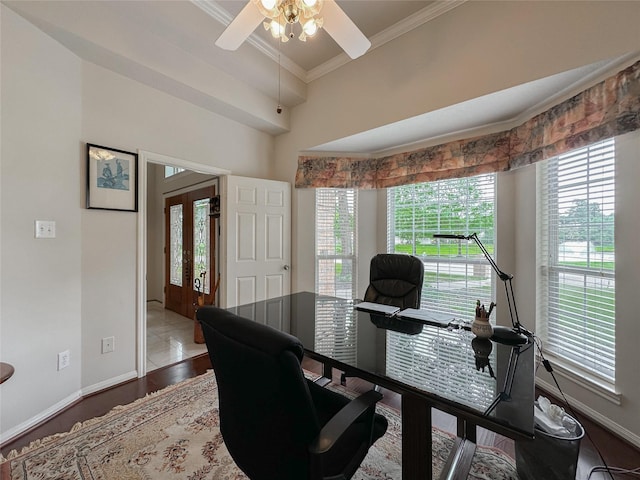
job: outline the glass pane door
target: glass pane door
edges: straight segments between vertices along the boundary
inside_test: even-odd
[[[216,190],[212,186],[166,198],[165,203],[166,253],[165,307],[184,316],[193,318],[198,303],[209,304],[214,302],[214,292],[212,287],[218,276],[215,270],[215,240],[213,236],[213,226],[209,214],[210,198],[214,196]],[[214,281],[210,279],[214,271]]]

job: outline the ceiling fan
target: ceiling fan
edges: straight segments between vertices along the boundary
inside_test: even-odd
[[[334,0],[250,0],[247,4],[228,26],[215,43],[219,47],[228,50],[236,50],[251,34],[262,21],[264,27],[272,33],[273,37],[285,42],[296,35],[294,28],[298,23],[300,32],[299,39],[305,41],[307,37],[312,36],[320,28],[324,28],[327,32],[346,53],[353,59],[357,58],[365,53],[371,46],[370,42]]]

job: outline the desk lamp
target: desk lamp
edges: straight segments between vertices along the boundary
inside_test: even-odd
[[[513,292],[512,280],[513,276],[500,270],[495,262],[479,239],[475,232],[470,235],[446,234],[434,234],[433,238],[465,240],[473,240],[478,246],[496,274],[503,282],[505,286],[505,291],[509,309],[512,324],[512,328],[501,326],[494,326],[492,339],[498,342],[513,345],[519,345],[527,343],[531,334],[530,332],[523,328],[519,321],[517,309]]]

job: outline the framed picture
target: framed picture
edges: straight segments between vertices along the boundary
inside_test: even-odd
[[[87,143],[87,208],[94,209],[129,211],[138,212],[138,158],[137,154],[107,147]]]

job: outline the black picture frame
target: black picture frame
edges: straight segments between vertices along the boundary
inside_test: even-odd
[[[86,205],[88,209],[110,210],[138,212],[138,154],[108,147],[87,143],[87,164]]]

